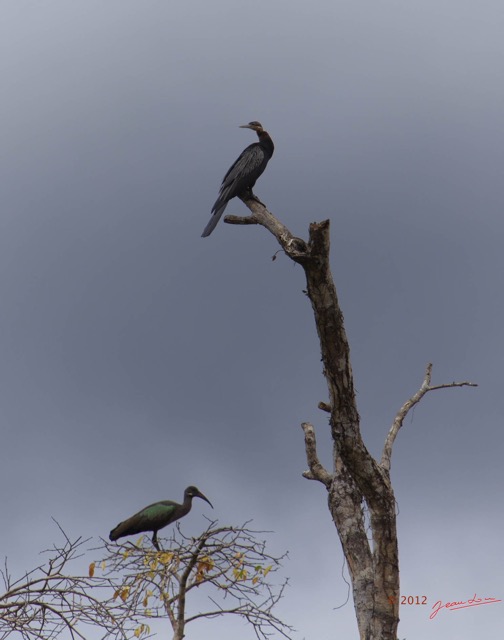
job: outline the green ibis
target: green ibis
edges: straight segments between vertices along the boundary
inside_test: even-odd
[[[128,519],[118,524],[110,533],[109,537],[111,541],[115,541],[122,537],[150,531],[153,532],[152,543],[159,552],[160,550],[159,544],[157,538],[157,532],[161,529],[186,515],[191,509],[193,497],[198,497],[204,500],[213,508],[211,502],[194,486],[188,486],[184,492],[184,500],[182,504],[177,503],[169,500],[162,501],[149,505]]]
[[[246,125],[241,125],[240,128],[247,128],[256,132],[260,142],[253,143],[246,148],[227,172],[222,182],[217,200],[213,206],[210,220],[202,233],[202,238],[210,235],[221,217],[229,201],[234,197],[243,195],[249,192],[254,197],[252,190],[257,180],[264,171],[274,152],[274,144],[271,138],[259,122],[253,121]]]

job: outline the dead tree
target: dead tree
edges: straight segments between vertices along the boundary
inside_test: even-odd
[[[271,556],[266,549],[266,543],[256,537],[264,533],[249,529],[246,522],[242,527],[218,527],[211,521],[206,530],[197,538],[186,537],[177,522],[170,538],[164,542],[165,550],[155,551],[142,545],[146,536],[141,536],[135,544],[128,542],[119,546],[104,540],[106,554],[104,558],[93,563],[93,567],[101,567],[104,576],[115,584],[114,600],[121,605],[122,615],[133,614],[144,619],[135,632],[140,638],[151,633],[149,621],[168,618],[173,632],[173,640],[183,640],[188,623],[216,618],[226,615],[239,616],[252,626],[258,640],[265,640],[274,633],[279,637],[290,638],[291,627],[274,615],[273,609],[282,597],[287,581],[274,585],[271,580],[278,570],[283,557]],[[198,611],[191,602],[196,594],[201,608],[202,596],[206,596],[209,607]]]
[[[396,640],[399,617],[399,575],[395,499],[390,477],[391,458],[394,441],[407,413],[429,391],[450,387],[477,386],[469,382],[458,382],[436,385],[431,384],[432,364],[428,365],[422,386],[400,409],[386,438],[381,461],[375,460],[365,446],[360,430],[360,420],[356,402],[348,341],[345,330],[343,317],[330,268],[329,257],[330,247],[329,220],[310,224],[308,242],[293,236],[289,229],[273,216],[256,197],[249,194],[241,198],[252,214],[246,217],[226,216],[225,223],[242,225],[260,224],[273,234],[286,255],[304,269],[307,284],[306,293],[311,302],[322,355],[323,371],[327,383],[329,402],[319,402],[319,408],[328,413],[333,443],[333,471],[326,470],[318,459],[314,427],[308,423],[303,423],[306,456],[309,470],[302,473],[305,478],[321,482],[327,488],[329,509],[338,532],[351,577],[355,610],[361,640]],[[368,540],[364,506],[368,509],[372,543]]]

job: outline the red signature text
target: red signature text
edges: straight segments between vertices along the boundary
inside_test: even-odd
[[[474,593],[474,597],[466,601],[456,601],[443,604],[441,600],[437,601],[432,608],[432,612],[429,617],[430,619],[434,619],[441,609],[455,610],[499,602],[502,600],[491,597],[479,598]]]

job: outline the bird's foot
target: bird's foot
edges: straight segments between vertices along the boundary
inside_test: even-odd
[[[250,194],[250,198],[260,204],[264,207],[265,207],[264,203],[251,191]]]
[[[246,189],[240,196],[241,198],[245,200],[253,200],[265,207],[264,203],[253,193],[252,189]]]

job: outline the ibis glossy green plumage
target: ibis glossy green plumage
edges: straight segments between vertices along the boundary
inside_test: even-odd
[[[158,502],[150,505],[146,507],[131,517],[117,525],[110,533],[109,537],[111,541],[115,541],[122,537],[136,534],[144,532],[153,532],[152,543],[159,552],[160,548],[157,538],[157,532],[161,529],[186,515],[191,509],[193,496],[205,500],[213,509],[212,503],[194,486],[188,486],[184,492],[184,499],[182,504],[167,500]]]

